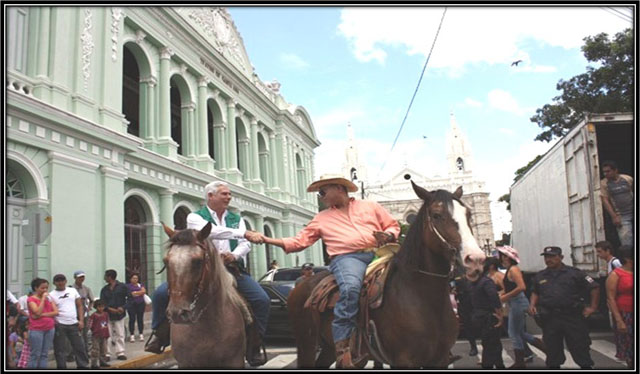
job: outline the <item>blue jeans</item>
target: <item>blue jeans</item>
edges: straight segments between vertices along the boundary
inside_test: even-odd
[[[339,288],[340,296],[334,308],[334,318],[332,324],[332,331],[334,342],[337,342],[349,338],[356,326],[356,320],[358,309],[359,298],[366,269],[369,263],[373,260],[374,252],[358,252],[339,255],[331,260],[329,268],[334,275]]]
[[[508,300],[509,309],[508,332],[509,337],[512,339],[513,348],[517,350],[525,350],[525,342],[532,343],[534,340],[534,336],[525,331],[525,314],[530,305],[523,291],[521,292],[514,297]]]
[[[31,369],[38,368],[46,369],[48,366],[48,352],[52,347],[55,334],[55,328],[45,331],[33,330],[29,330],[30,357],[27,367]]]
[[[156,330],[163,321],[166,320],[166,310],[168,306],[169,301],[168,286],[168,282],[165,281],[158,286],[155,290],[152,295],[152,320],[151,329]]]
[[[240,276],[236,277],[238,291],[249,303],[255,316],[260,337],[264,337],[268,321],[270,309],[270,298],[258,283],[247,273],[241,272]],[[168,282],[163,282],[154,292],[152,298],[152,329],[156,329],[166,318],[166,311],[169,301],[168,286]]]
[[[238,291],[250,304],[256,320],[259,333],[261,337],[264,337],[266,331],[270,310],[270,299],[266,292],[262,288],[247,272],[241,272],[239,276],[236,277]]]
[[[621,217],[621,227],[616,227],[619,238],[621,245],[626,245],[633,246],[633,215],[625,215]]]

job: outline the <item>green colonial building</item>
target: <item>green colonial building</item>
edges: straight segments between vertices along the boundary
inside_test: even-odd
[[[150,291],[166,278],[166,273],[155,274],[161,269],[165,238],[160,222],[184,229],[187,215],[204,204],[204,185],[218,179],[229,183],[234,197],[230,208],[243,216],[249,228],[277,238],[296,234],[319,210],[314,195],[304,192],[314,175],[314,149],[319,145],[310,116],[303,107],[290,104],[280,95],[278,81],[265,83],[255,74],[240,36],[226,8],[189,7],[51,7],[5,6],[6,43],[5,90],[5,276],[6,288],[20,296],[36,275],[50,281],[55,273],[63,273],[71,283],[73,271],[80,269],[87,273],[86,282],[98,295],[106,268],[117,269],[118,279],[125,282],[125,270],[137,270]],[[255,279],[263,275],[272,259],[282,266],[295,266],[307,261],[324,262],[320,242],[296,255],[287,255],[279,248],[255,245],[248,258],[248,268]]]

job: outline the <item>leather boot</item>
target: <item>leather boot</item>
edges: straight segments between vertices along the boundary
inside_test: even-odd
[[[534,339],[533,343],[531,343],[533,346],[542,351],[546,356],[547,351],[546,350],[546,346],[542,340],[538,338],[534,338]]]
[[[159,354],[163,352],[166,346],[170,345],[170,323],[166,318],[156,329],[152,331],[151,335],[145,345],[144,350],[148,352]]]
[[[247,350],[246,355],[247,361],[251,367],[256,367],[264,365],[267,361],[266,350],[263,345],[263,340],[258,331],[256,323],[255,322],[247,327]]]
[[[351,358],[351,354],[349,344],[349,338],[343,340],[335,342],[336,356],[336,369],[356,369],[356,366],[352,362]]]
[[[515,356],[515,360],[514,364],[509,367],[509,369],[522,369],[526,368],[526,365],[524,361],[524,350],[522,349],[515,349],[514,352]]]

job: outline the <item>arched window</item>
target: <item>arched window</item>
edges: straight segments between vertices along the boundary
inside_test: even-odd
[[[6,175],[6,196],[16,198],[24,198],[24,189],[21,181],[9,170]]]
[[[464,162],[462,158],[458,157],[456,161],[456,166],[459,171],[464,171]]]
[[[127,132],[133,135],[140,137],[140,115],[139,111],[140,107],[139,103],[140,99],[140,75],[137,61],[132,53],[127,46],[124,46],[123,51],[123,70],[122,109],[126,119],[129,121]]]
[[[147,285],[147,276],[146,272],[147,266],[147,242],[146,227],[147,217],[145,211],[139,198],[132,196],[125,201],[125,263],[126,271],[124,284],[128,281],[132,273],[139,273],[139,279],[142,284]]]

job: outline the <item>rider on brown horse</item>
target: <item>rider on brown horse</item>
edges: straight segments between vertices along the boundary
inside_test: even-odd
[[[199,230],[209,222],[213,224],[209,237],[224,260],[225,265],[242,261],[251,248],[247,240],[256,243],[262,243],[261,234],[246,229],[244,223],[240,216],[227,210],[231,197],[231,193],[226,182],[215,181],[205,187],[206,206],[198,211],[189,214],[187,218],[188,228]],[[240,265],[240,270],[234,274],[239,292],[249,303],[256,318],[258,334],[254,334],[254,339],[248,343],[247,352],[248,361],[251,366],[261,366],[267,361],[260,351],[269,315],[270,301],[269,297],[253,278],[243,270],[244,266]],[[169,345],[169,326],[168,321],[159,323],[155,326],[153,339],[146,344],[145,351],[160,353],[165,345]],[[156,299],[161,300],[168,305],[168,289],[164,283],[154,293],[154,304]],[[158,308],[154,305],[153,314],[153,321],[163,321],[166,306]],[[159,312],[163,316],[158,316]]]
[[[300,251],[310,246],[321,238],[326,245],[328,253],[331,259],[330,270],[334,275],[340,291],[340,296],[334,308],[334,318],[332,324],[332,334],[336,349],[336,368],[355,368],[352,361],[349,342],[355,330],[359,298],[366,267],[374,257],[373,250],[387,243],[395,241],[400,233],[400,226],[383,207],[376,202],[359,200],[349,197],[348,193],[357,191],[357,186],[345,178],[325,176],[314,182],[307,188],[308,192],[317,192],[320,198],[329,208],[318,213],[307,226],[294,237],[279,239],[264,237],[264,242],[281,247],[288,253]]]

